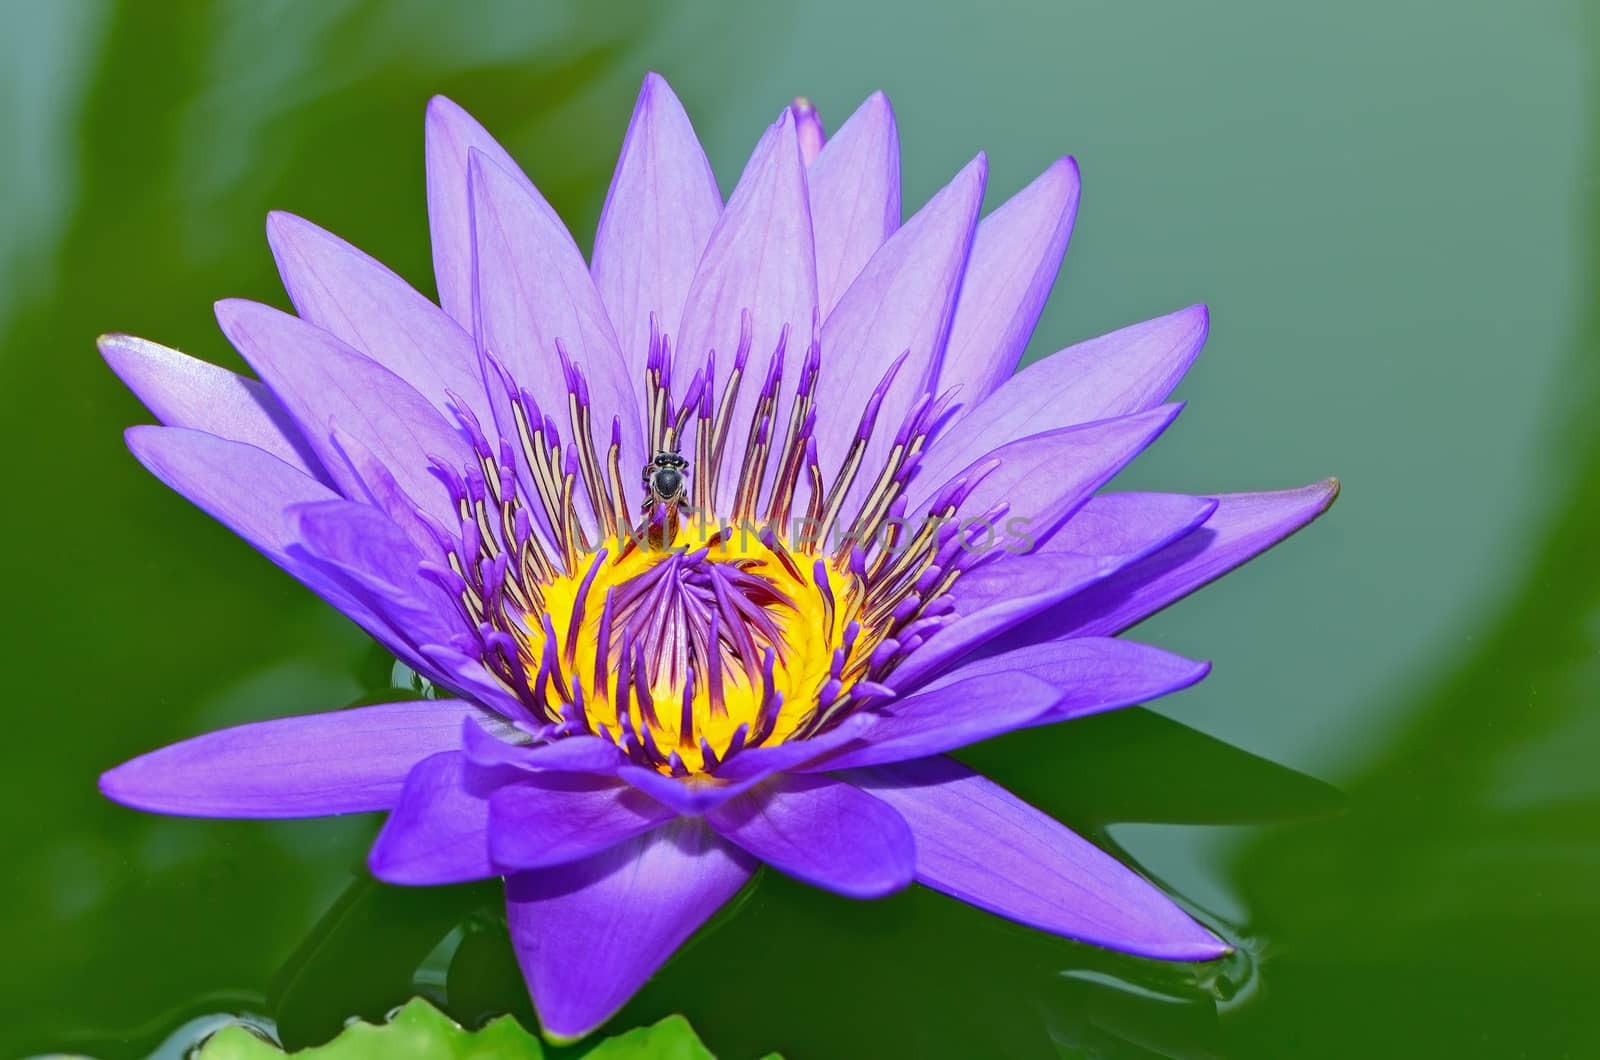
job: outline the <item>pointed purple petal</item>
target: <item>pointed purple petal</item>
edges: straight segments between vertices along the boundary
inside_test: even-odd
[[[682,943],[744,884],[755,867],[752,859],[711,832],[702,821],[684,818],[577,863],[514,874],[507,879],[508,916],[514,945],[544,1033],[559,1040],[572,1040],[591,1032],[617,1011]]]
[[[116,802],[147,811],[188,816],[266,818],[315,816],[386,809],[395,805],[408,771],[422,759],[458,744],[462,720],[480,709],[463,701],[443,700],[393,703],[247,724],[196,737],[140,756],[101,775],[100,790]]]
[[[1073,594],[1156,551],[1200,526],[1216,507],[1215,500],[1174,494],[1119,493],[1093,497],[1054,534],[1022,554],[1007,554],[963,574],[950,592],[956,603],[956,619],[938,630],[893,671],[886,683],[895,688],[911,688],[932,673]],[[1032,543],[1022,539],[1016,546],[1020,549]]]
[[[538,192],[476,151],[469,167],[475,246],[475,332],[481,345],[566,429],[569,394],[557,349],[558,341],[585,376],[597,425],[609,425],[612,416],[621,416],[625,465],[643,461],[636,390],[610,321],[581,254],[562,221]]]
[[[490,799],[490,855],[501,871],[543,868],[580,860],[644,833],[676,817],[676,812],[617,779],[565,773],[527,775],[497,790]]]
[[[975,405],[963,400],[968,410],[929,446],[921,470],[932,482],[958,467],[976,452],[984,452],[1019,438],[1067,426],[1134,414],[1156,408],[1177,384],[1205,341],[1208,324],[1206,308],[1198,305],[1074,345],[1029,366],[1003,383],[988,399]]]
[[[1283,540],[1327,510],[1339,494],[1338,480],[1331,479],[1297,489],[1273,492],[1218,495],[1218,509],[1199,529],[1045,612],[1024,631],[1014,631],[993,646],[1007,647],[1044,637],[1112,635],[1126,629],[1231,570]]]
[[[559,772],[598,773],[613,773],[624,760],[615,744],[596,736],[582,735],[565,737],[545,743],[529,744],[513,744],[497,738],[475,721],[464,727],[463,738],[464,751],[470,760],[481,766],[508,766],[522,770],[550,770]]]
[[[285,286],[299,316],[396,374],[447,415],[452,392],[468,403],[472,412],[486,422],[490,413],[472,337],[457,322],[381,263],[307,220],[288,213],[274,212],[268,218],[268,239]]]
[[[665,775],[654,769],[630,764],[617,768],[616,775],[622,780],[682,815],[701,815],[750,788],[766,774],[729,781],[713,781],[697,778],[690,781]]]
[[[133,336],[114,334],[100,337],[97,347],[112,369],[158,419],[167,426],[189,428],[260,448],[307,476],[322,479],[320,464],[298,427],[277,399],[259,382],[153,342]]]
[[[677,349],[682,364],[698,368],[711,348],[719,355],[720,387],[738,348],[743,312],[752,314],[752,343],[744,379],[735,408],[729,455],[724,459],[717,492],[724,505],[730,502],[742,464],[738,455],[781,333],[789,328],[787,361],[791,379],[798,352],[810,338],[817,301],[815,260],[805,172],[800,160],[791,110],[787,107],[757,145],[710,238],[686,299]]]
[[[407,776],[397,801],[368,855],[368,865],[374,876],[391,884],[423,886],[466,882],[500,875],[489,859],[489,793],[493,787],[492,781],[471,768],[459,750],[436,753],[417,764]]]
[[[955,513],[962,519],[978,518],[1004,504],[1007,515],[1004,528],[1007,539],[1024,535],[1037,539],[1052,533],[1096,491],[1157,438],[1175,418],[1182,406],[1174,404],[1131,416],[1049,432],[1012,442],[973,462],[961,475],[969,475],[992,460],[999,464],[980,480]],[[918,501],[912,510],[920,510],[925,502]],[[971,546],[976,550],[982,543],[982,537]],[[1002,528],[994,528],[997,542]]]
[[[1079,195],[1079,173],[1072,158],[1062,158],[978,225],[937,388],[960,387],[960,400],[970,408],[1014,372],[1055,281],[1071,232]]]
[[[300,540],[288,548],[291,557],[318,569],[404,633],[413,644],[448,643],[454,634],[466,632],[464,621],[458,619],[457,605],[436,585],[418,574],[423,557],[399,527],[374,507],[349,501],[333,500],[295,506],[291,514],[298,520]]]
[[[895,807],[909,823],[916,838],[918,881],[986,910],[1046,931],[1129,953],[1170,960],[1209,960],[1225,955],[1230,949],[1146,880],[1038,810],[965,767],[947,759],[930,759],[851,773],[851,780]]]
[[[414,650],[414,643],[395,625],[390,612],[320,565],[308,562],[302,550],[298,506],[336,501],[338,495],[258,448],[184,428],[134,427],[126,433],[129,449],[156,477],[223,524],[377,639],[383,646],[420,671],[432,675],[436,670]],[[447,686],[467,691],[467,685],[447,682]]]
[[[1052,707],[1028,721],[1030,725],[1048,724],[1145,703],[1191,686],[1209,674],[1210,663],[1192,660],[1140,642],[1101,637],[1081,637],[1036,643],[968,661],[935,684],[970,681],[984,676],[1003,677],[1025,675],[1044,683],[1059,693]]]
[[[719,188],[688,116],[665,80],[655,73],[646,75],[618,160],[595,239],[592,275],[614,326],[632,379],[642,385],[650,336],[650,314],[656,314],[661,330],[676,339],[690,284],[723,206]]]
[[[847,717],[834,727],[820,734],[804,740],[795,740],[746,749],[731,757],[716,770],[718,777],[738,784],[741,791],[748,787],[748,782],[758,781],[775,773],[801,769],[811,762],[861,737],[874,725],[875,719],[867,713],[856,713]]]
[[[812,220],[815,237],[819,304],[825,318],[879,247],[900,224],[900,168],[898,138],[892,106],[881,91],[869,96],[825,145],[808,171]]]
[[[439,95],[430,100],[425,115],[425,150],[429,225],[436,282],[441,306],[464,329],[473,329],[473,229],[468,184],[469,153],[475,151],[486,157],[532,192],[532,184],[509,155],[477,121],[455,103]]]
[[[348,433],[376,457],[413,501],[446,526],[460,521],[447,490],[429,470],[434,457],[459,468],[474,463],[463,439],[425,398],[398,376],[313,325],[270,307],[242,300],[224,300],[216,304],[216,317],[228,338],[301,424],[327,470],[348,497],[364,497],[364,487],[334,445],[331,430],[336,427]]]
[[[850,432],[887,367],[903,353],[910,351],[879,407],[878,419],[862,465],[868,470],[883,466],[898,430],[913,403],[928,390],[938,371],[986,181],[986,159],[981,154],[879,248],[824,323],[822,339],[826,355],[818,385],[818,406],[841,428],[818,435],[818,450],[824,472],[832,474],[839,468],[852,438]],[[872,484],[872,473],[858,477],[843,511],[853,516]]]
[[[1068,694],[1022,672],[968,674],[958,669],[921,691],[897,700],[879,712],[875,723],[858,742],[802,767],[804,771],[831,771],[904,760],[950,751],[1030,724],[1054,708]]]
[[[915,852],[911,831],[890,807],[848,784],[826,777],[781,776],[711,811],[705,819],[717,832],[765,862],[801,880],[854,898],[881,897],[911,884],[915,867]]]

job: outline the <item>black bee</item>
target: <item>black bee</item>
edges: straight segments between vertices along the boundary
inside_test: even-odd
[[[642,471],[642,480],[646,493],[644,508],[648,511],[655,503],[664,503],[675,507],[685,499],[687,491],[688,462],[675,451],[664,450],[657,453],[649,464],[645,465]]]

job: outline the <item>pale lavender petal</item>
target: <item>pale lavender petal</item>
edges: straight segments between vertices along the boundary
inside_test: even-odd
[[[764,862],[803,881],[854,898],[875,898],[900,890],[912,883],[915,867],[915,852],[911,831],[892,808],[846,783],[827,777],[781,776],[714,809],[705,820],[718,832]]]
[[[690,284],[722,208],[722,198],[713,173],[687,114],[665,80],[654,72],[646,75],[629,125],[596,234],[591,272],[619,340],[631,377],[642,387],[650,338],[650,315],[655,313],[661,330],[676,339]]]
[[[959,386],[959,399],[970,408],[1013,373],[1045,305],[1068,243],[1079,198],[1079,175],[1075,161],[1063,157],[979,224],[938,379],[940,392]]]
[[[677,345],[676,377],[687,379],[704,364],[709,350],[717,352],[717,383],[720,388],[729,375],[738,347],[744,311],[751,313],[751,348],[732,421],[746,431],[781,334],[788,328],[786,380],[793,380],[812,332],[817,303],[815,260],[805,172],[800,160],[791,109],[786,109],[757,145],[710,238],[686,299]],[[724,459],[717,489],[722,511],[728,509],[743,462],[737,457],[746,436],[738,433],[729,440],[732,454]],[[786,384],[781,392],[787,397],[794,388]],[[785,422],[782,410],[776,422]]]
[[[276,211],[268,217],[267,235],[284,284],[299,316],[325,330],[356,351],[392,371],[447,415],[454,393],[481,420],[488,421],[489,408],[473,338],[460,324],[377,260],[301,217]]]
[[[161,481],[203,510],[371,632],[386,628],[386,624],[343,589],[290,555],[289,548],[299,540],[298,521],[289,510],[298,504],[339,499],[330,489],[261,449],[187,428],[141,426],[129,429],[124,436],[133,455]]]
[[[818,384],[818,407],[828,413],[831,429],[818,434],[818,453],[824,473],[831,475],[841,467],[859,418],[888,366],[904,353],[906,357],[882,399],[862,464],[870,470],[884,466],[897,432],[915,401],[931,387],[942,355],[986,181],[986,159],[981,154],[879,248],[827,318],[822,329],[823,364]],[[873,474],[858,475],[842,510],[852,516],[873,484]]]
[[[955,682],[963,683],[984,677],[1013,678],[1022,674],[1043,682],[1059,693],[1054,704],[1027,723],[1031,725],[1048,724],[1145,703],[1191,686],[1209,674],[1210,663],[1189,659],[1143,643],[1104,637],[1081,637],[1036,643],[969,660],[930,686],[937,688]]]
[[[1273,492],[1218,495],[1218,508],[1201,528],[1043,613],[1024,630],[1016,630],[991,645],[998,649],[1045,638],[1112,635],[1126,629],[1231,570],[1283,540],[1327,510],[1339,494],[1339,481],[1331,479],[1296,489]]]
[[[464,701],[426,700],[386,704],[252,723],[202,735],[140,756],[101,775],[100,791],[117,802],[147,811],[187,816],[265,818],[315,816],[386,809],[396,804],[406,774],[422,759],[457,745],[463,718],[480,711]]]
[[[582,255],[560,218],[537,191],[484,156],[473,151],[469,172],[475,241],[474,277],[476,288],[474,330],[480,343],[538,403],[541,411],[566,425],[569,391],[558,352],[558,344],[584,376],[591,399],[599,444],[603,444],[613,416],[621,416],[624,466],[644,462],[635,386],[611,323]]]
[[[920,469],[927,481],[938,481],[977,454],[1024,437],[1067,426],[1134,414],[1156,408],[1171,392],[1203,345],[1208,330],[1205,306],[1194,306],[1069,347],[1029,366],[1000,385],[988,399],[976,404],[964,400],[968,410],[929,446]],[[941,389],[949,382],[941,376]]]
[[[893,108],[882,92],[869,96],[826,144],[808,170],[812,221],[815,237],[819,307],[826,318],[878,248],[899,227],[901,211],[899,146]]]
[[[508,917],[514,945],[544,1033],[558,1040],[573,1040],[591,1032],[617,1011],[682,943],[747,881],[755,866],[754,860],[710,831],[701,820],[684,818],[577,863],[518,873],[507,878]]]
[[[880,711],[873,726],[859,741],[800,768],[804,771],[832,771],[866,765],[905,760],[952,750],[1032,724],[1068,694],[1022,672],[966,674],[958,669],[931,686],[896,701]]]
[[[612,778],[566,773],[525,774],[516,781],[501,787],[490,798],[490,856],[502,872],[542,868],[579,860],[651,830],[677,816],[676,812],[631,786]]]
[[[347,431],[335,426],[331,432],[331,446],[339,455],[341,465],[362,488],[363,496],[352,499],[357,503],[369,504],[381,512],[400,528],[418,554],[438,560],[442,558],[438,524],[419,511],[416,504],[401,486],[392,473],[368,447]]]
[[[423,557],[396,524],[372,506],[348,501],[332,500],[294,506],[290,514],[298,520],[300,540],[287,549],[292,557],[319,570],[386,619],[414,645],[448,642],[454,634],[469,632],[453,601],[437,585],[418,574]]]
[[[460,520],[446,487],[430,472],[431,457],[460,468],[475,462],[462,437],[423,396],[394,373],[351,349],[327,332],[293,316],[264,305],[236,299],[218,302],[215,311],[224,333],[301,424],[327,470],[347,496],[361,498],[366,490],[334,446],[332,428],[337,427],[356,439],[379,460],[412,501],[446,526]]]
[[[398,800],[368,854],[368,865],[374,876],[390,884],[421,886],[467,882],[499,875],[489,856],[489,795],[496,783],[481,770],[474,770],[458,750],[436,753],[418,763],[407,775]]]
[[[803,163],[809,167],[816,161],[824,147],[827,139],[825,128],[815,106],[810,100],[803,97],[797,97],[791,104],[791,108],[794,113],[797,132],[797,141]]]
[[[1023,538],[1005,547],[1019,549],[1019,555],[1006,552],[961,575],[949,594],[956,603],[956,618],[938,629],[890,674],[885,683],[895,688],[909,688],[989,641],[1097,581],[1111,575],[1200,526],[1216,507],[1215,500],[1174,494],[1119,493],[1092,497],[1056,532],[1039,545]]]
[[[849,779],[894,807],[911,826],[916,842],[918,881],[981,908],[1037,928],[1104,947],[1150,957],[1175,960],[1211,960],[1229,953],[1229,947],[1192,919],[1148,881],[1035,808],[963,766],[948,759],[929,759],[853,772]]]
[[[324,477],[318,460],[290,415],[263,384],[167,347],[134,336],[111,334],[99,338],[97,347],[111,368],[165,426],[188,428],[258,447],[311,478]]]
[[[992,464],[957,509],[956,516],[966,521],[985,520],[969,532],[969,547],[975,552],[1007,544],[1027,536],[1038,538],[1054,532],[1084,502],[1166,429],[1182,408],[1174,404],[1139,414],[1045,433],[1010,443],[974,461],[956,479],[971,478]],[[1006,512],[1003,524],[995,525],[985,514],[999,510]],[[917,501],[911,510],[923,510],[924,501]]]
[[[425,155],[430,239],[440,305],[463,329],[473,329],[473,227],[468,182],[469,153],[481,153],[531,192],[534,187],[511,157],[476,120],[454,102],[437,95],[427,105],[425,121]]]

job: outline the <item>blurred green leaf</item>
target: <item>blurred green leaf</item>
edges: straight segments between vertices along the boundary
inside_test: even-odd
[[[541,1043],[510,1017],[496,1019],[477,1032],[468,1032],[419,997],[406,1004],[386,1023],[379,1025],[363,1022],[352,1023],[327,1044],[305,1050],[295,1055],[322,1060],[401,1060],[408,1057],[448,1060],[540,1060],[545,1054]],[[286,1055],[281,1050],[244,1027],[236,1025],[222,1029],[201,1048],[197,1060],[258,1060]]]
[[[602,1042],[584,1055],[586,1060],[715,1060],[713,1054],[707,1050],[685,1018],[679,1015],[672,1015],[651,1026],[638,1028]]]
[[[462,1028],[423,998],[414,998],[383,1024],[357,1022],[349,1025],[330,1042],[293,1054],[310,1060],[468,1060],[541,1060],[548,1054],[542,1043],[510,1016],[501,1016],[475,1032]],[[715,1060],[684,1017],[674,1014],[649,1027],[638,1028],[570,1055],[588,1060]],[[265,1060],[286,1055],[281,1049],[240,1024],[219,1030],[200,1050],[196,1060]]]

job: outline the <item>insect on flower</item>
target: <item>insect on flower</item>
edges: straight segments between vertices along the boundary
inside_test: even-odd
[[[1209,960],[1228,947],[1142,876],[945,753],[988,737],[1145,701],[1198,682],[1209,666],[1116,635],[1286,537],[1331,504],[1337,484],[1224,496],[1100,491],[1178,415],[1167,397],[1205,341],[1208,312],[1196,305],[1063,349],[1016,372],[1067,243],[1079,195],[1077,165],[1064,157],[980,222],[987,163],[980,154],[902,225],[897,137],[888,100],[875,94],[829,139],[810,105],[783,108],[725,204],[687,116],[662,78],[647,76],[625,137],[590,262],[513,158],[458,106],[437,98],[427,108],[425,150],[437,304],[352,246],[298,216],[272,214],[267,235],[296,314],[236,299],[217,304],[220,327],[260,378],[250,380],[141,338],[106,336],[101,352],[164,425],[131,428],[127,444],[149,469],[350,618],[449,697],[279,718],[204,735],[140,756],[101,777],[107,796],[146,811],[230,818],[387,812],[368,864],[380,879],[419,886],[504,876],[512,940],[546,1034],[576,1038],[600,1025],[763,863],[818,886],[865,899],[919,883],[1042,930],[1156,959]],[[1027,528],[1027,549],[988,546],[1000,524]]]
[[[674,450],[657,452],[651,462],[643,468],[642,478],[645,489],[644,510],[649,511],[657,504],[676,504],[684,499],[689,472],[687,461]]]

